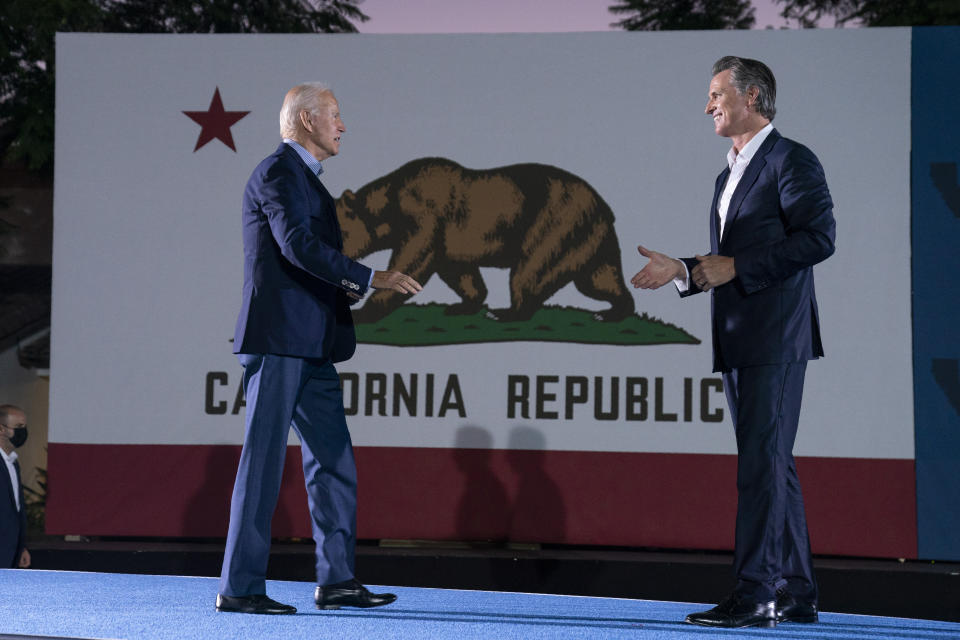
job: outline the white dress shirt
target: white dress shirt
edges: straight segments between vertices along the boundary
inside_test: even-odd
[[[21,507],[19,497],[20,493],[19,482],[14,464],[14,463],[18,458],[17,452],[12,452],[8,454],[0,448],[0,453],[5,463],[11,481],[11,485],[13,488],[14,498],[18,513]]]
[[[722,239],[726,224],[726,220],[731,199],[751,160],[760,146],[773,129],[773,123],[769,123],[756,134],[755,134],[739,152],[732,145],[727,154],[727,161],[730,172],[718,203],[718,212],[720,223],[720,238]],[[689,269],[684,280],[678,279],[673,279],[680,293],[689,290]]]
[[[732,196],[744,174],[747,167],[759,147],[773,129],[772,123],[768,123],[765,127],[752,137],[748,143],[739,152],[732,146],[727,154],[727,160],[730,171],[725,186],[718,203],[718,213],[720,221],[720,238],[722,239],[729,207]]]

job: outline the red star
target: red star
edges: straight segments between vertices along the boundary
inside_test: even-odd
[[[231,134],[230,127],[251,112],[248,111],[225,111],[223,105],[218,86],[207,111],[183,111],[183,113],[202,127],[194,152],[195,152],[213,139],[218,139],[231,149],[236,152],[236,148]]]

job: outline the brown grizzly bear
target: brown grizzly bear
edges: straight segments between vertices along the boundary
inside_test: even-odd
[[[595,190],[581,178],[555,167],[541,164],[519,164],[485,170],[471,170],[445,158],[423,158],[412,161],[353,192],[346,190],[336,202],[346,255],[358,259],[376,251],[394,248],[388,268],[406,273],[424,284],[436,273],[462,300],[446,309],[449,314],[474,314],[482,309],[487,292],[479,267],[509,268],[511,308],[491,311],[498,320],[528,320],[552,295],[571,281],[583,295],[610,303],[610,308],[595,315],[598,320],[617,321],[634,313],[634,301],[626,287],[612,211]],[[359,323],[381,319],[401,305],[405,296],[390,290],[377,291],[354,315]]]

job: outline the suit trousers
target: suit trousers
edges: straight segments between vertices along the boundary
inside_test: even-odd
[[[817,592],[801,488],[792,452],[798,428],[806,362],[744,367],[723,374],[724,386],[735,429],[738,454],[737,485],[738,493],[734,561],[734,572],[737,579],[736,592],[745,597],[763,602],[775,599],[777,589],[785,588],[800,600],[816,602]]]
[[[331,361],[271,355],[240,355],[246,398],[246,432],[232,497],[229,526],[219,588],[222,595],[237,596],[264,594],[271,539],[271,523],[279,493],[289,430],[294,429],[301,442],[304,475],[314,540],[316,544],[316,572],[318,585],[332,584],[353,578],[356,534],[356,496],[357,478],[351,440],[346,423],[339,377]]]

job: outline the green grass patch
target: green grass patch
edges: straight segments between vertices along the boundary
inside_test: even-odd
[[[356,325],[357,340],[364,343],[398,346],[428,346],[458,344],[521,341],[536,341],[623,345],[700,344],[700,340],[680,328],[643,314],[631,316],[615,323],[598,321],[590,311],[569,307],[546,307],[536,312],[530,320],[513,322],[496,320],[487,316],[485,310],[473,315],[445,315],[446,305],[431,303],[425,305],[405,304],[386,317],[376,322]]]

